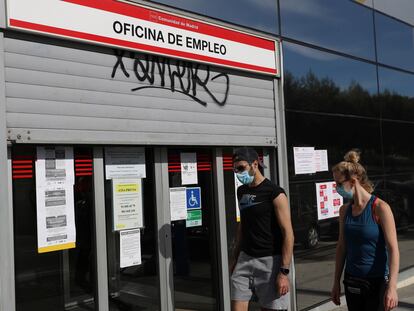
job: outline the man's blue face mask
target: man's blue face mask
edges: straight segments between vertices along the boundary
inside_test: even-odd
[[[242,184],[247,185],[251,184],[253,182],[254,178],[255,177],[250,175],[248,170],[246,170],[241,173],[236,173],[236,176],[237,178]]]

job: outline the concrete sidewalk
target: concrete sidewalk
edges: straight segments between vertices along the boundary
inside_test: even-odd
[[[401,311],[414,310],[414,267],[410,267],[400,272],[398,278],[399,280],[397,284],[398,288],[399,304],[395,311]],[[341,296],[341,306],[339,307],[336,306],[330,301],[313,308],[309,311],[343,311],[348,310],[346,305],[345,296]]]
[[[414,284],[398,289],[399,302],[399,306],[395,309],[393,310],[399,311],[403,311],[414,310]],[[348,310],[346,306],[341,306],[341,307],[333,309],[331,310],[334,311],[343,311]]]

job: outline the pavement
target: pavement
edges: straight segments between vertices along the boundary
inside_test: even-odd
[[[317,248],[311,250],[298,247],[295,248],[295,265],[297,301],[298,310],[332,311],[348,310],[335,308],[334,304],[328,304],[331,289],[335,266],[335,257],[336,239],[325,236],[322,240]],[[406,231],[398,233],[398,237],[400,252],[400,268],[404,271],[400,272],[399,287],[409,286],[414,283],[414,227]],[[411,289],[414,294],[414,288]],[[406,309],[397,309],[401,311]]]
[[[414,284],[398,289],[399,303],[398,307],[393,310],[398,311],[403,311],[414,310]],[[348,310],[346,306],[342,306],[337,308],[331,309],[331,311],[343,311]]]

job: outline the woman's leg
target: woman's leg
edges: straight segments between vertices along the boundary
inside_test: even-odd
[[[364,302],[364,296],[361,288],[353,287],[345,285],[345,294],[347,305],[349,311],[367,311],[372,309],[365,309]]]

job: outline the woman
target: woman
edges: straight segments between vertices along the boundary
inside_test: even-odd
[[[373,187],[367,176],[366,171],[359,162],[360,156],[357,151],[350,151],[345,156],[343,161],[334,166],[332,170],[334,179],[336,183],[336,191],[349,202],[341,206],[339,220],[339,237],[336,252],[336,261],[334,282],[331,294],[332,300],[336,305],[340,305],[340,294],[341,290],[340,281],[343,269],[345,264],[344,286],[347,304],[350,311],[362,311],[391,310],[398,305],[397,282],[399,267],[399,252],[395,224],[390,206],[384,201],[372,195]]]

